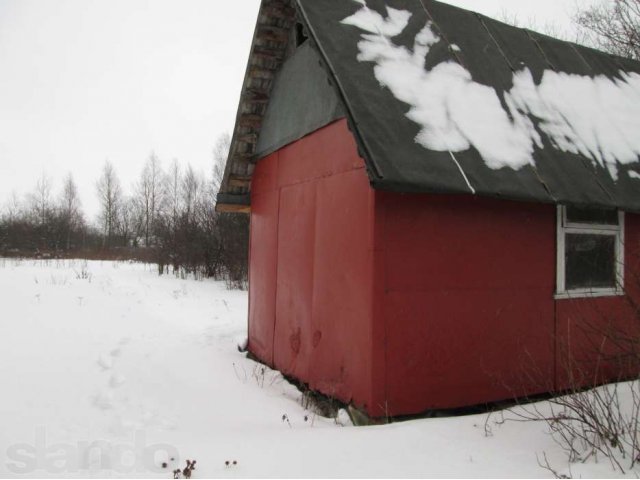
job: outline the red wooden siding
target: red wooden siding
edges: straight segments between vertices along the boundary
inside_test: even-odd
[[[384,273],[384,297],[381,317],[387,337],[386,363],[387,409],[390,414],[415,413],[431,408],[448,408],[470,405],[553,389],[554,349],[555,206],[532,205],[462,196],[430,195],[407,195],[379,193],[377,197],[377,219],[384,226],[378,230],[376,259]],[[524,378],[525,371],[534,378]]]
[[[378,322],[383,322],[384,341],[377,343],[377,354],[383,357],[385,387],[377,392],[382,396],[375,404],[385,404],[385,411],[376,411],[376,415],[417,413],[427,409],[465,406],[592,384],[596,381],[613,380],[626,369],[607,359],[616,353],[616,344],[603,341],[603,335],[613,329],[639,335],[640,323],[627,296],[589,299],[555,300],[556,256],[556,207],[464,196],[428,195],[406,195],[378,192],[376,198],[376,273],[383,278],[378,280]],[[637,215],[626,214],[626,285],[631,297],[639,298],[640,273],[640,223]]]
[[[310,384],[312,388],[368,408],[371,395],[370,363],[371,355],[372,281],[373,192],[369,187],[363,161],[357,155],[355,145],[344,121],[338,121],[258,162],[252,186],[252,197],[249,342],[251,351],[267,363]]]
[[[252,199],[251,226],[249,264],[249,323],[248,328],[250,348],[252,352],[267,364],[273,365],[273,343],[275,319],[275,304],[278,239],[278,221],[279,199],[275,174],[277,170],[277,153],[262,160],[258,165],[252,179],[253,192]]]

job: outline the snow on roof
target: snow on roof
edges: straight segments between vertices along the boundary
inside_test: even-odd
[[[640,149],[640,74],[618,71],[619,78],[567,74],[547,69],[537,86],[530,71],[526,66],[513,73],[512,89],[503,93],[504,107],[496,89],[473,80],[471,73],[459,63],[447,60],[425,70],[424,61],[432,46],[442,41],[431,21],[416,35],[412,49],[393,44],[392,38],[406,29],[412,14],[406,11],[388,8],[386,18],[364,6],[357,12],[341,22],[348,25],[354,25],[366,32],[359,43],[358,61],[375,62],[374,75],[381,85],[389,88],[395,98],[411,106],[407,117],[423,127],[414,140],[428,149],[458,153],[474,147],[490,169],[507,167],[517,170],[526,165],[535,166],[534,147],[545,148],[532,119],[537,119],[539,129],[551,139],[553,148],[566,152],[577,153],[608,169],[614,179],[618,178],[618,165],[637,163]]]
[[[466,193],[529,201],[617,207],[640,212],[640,63],[507,25],[481,15],[432,0],[295,0],[298,11],[336,86],[374,188],[403,192]]]
[[[371,181],[375,187],[399,191],[468,193],[547,202],[587,204],[640,209],[640,134],[640,67],[638,63],[506,25],[471,12],[430,0],[387,1],[373,0],[297,0],[310,29],[331,70],[335,73],[367,160],[373,164]]]

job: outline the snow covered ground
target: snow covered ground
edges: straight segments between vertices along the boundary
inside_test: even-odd
[[[301,407],[300,393],[277,374],[247,359],[235,347],[246,335],[247,293],[226,290],[222,283],[159,277],[152,266],[125,263],[66,261],[21,261],[0,259],[0,477],[149,477],[172,478],[171,470],[188,459],[197,459],[194,477],[551,477],[551,473],[539,467],[536,456],[545,452],[551,464],[561,473],[569,473],[566,456],[547,433],[545,424],[510,422],[499,425],[489,418],[489,436],[485,429],[486,415],[419,420],[376,427],[352,427],[345,418],[340,422],[315,416]],[[606,461],[571,466],[572,476],[615,476]]]

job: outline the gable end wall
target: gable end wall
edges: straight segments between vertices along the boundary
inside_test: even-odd
[[[373,192],[345,120],[340,120],[258,161],[252,184],[250,272],[249,347],[251,352],[271,366],[308,384],[313,389],[367,409],[371,408],[371,336],[373,260]]]

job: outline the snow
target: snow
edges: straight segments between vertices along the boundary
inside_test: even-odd
[[[608,168],[613,178],[617,178],[617,163],[625,165],[638,162],[640,151],[640,140],[637,134],[640,128],[640,75],[620,72],[621,80],[611,80],[603,76],[587,77],[546,70],[544,74],[540,86],[535,86],[530,70],[526,69],[514,74],[514,88],[505,95],[511,99],[518,110],[511,109],[511,113],[518,111],[526,113],[540,119],[540,128],[553,141],[556,148],[566,152],[580,154],[597,162],[600,166]]]
[[[573,75],[548,70],[544,72],[540,85],[535,84],[530,70],[525,68],[514,73],[512,90],[500,94],[492,87],[474,81],[469,71],[458,63],[451,61],[441,63],[428,70],[424,68],[424,61],[431,47],[441,41],[430,21],[415,38],[413,50],[394,44],[392,38],[405,30],[411,17],[411,12],[387,8],[387,19],[368,8],[364,2],[358,1],[363,6],[356,13],[341,22],[364,30],[358,45],[358,62],[375,62],[374,74],[379,83],[390,90],[394,97],[411,106],[406,116],[423,128],[414,140],[427,149],[438,151],[462,152],[474,147],[480,154],[487,166],[493,169],[510,168],[517,170],[527,165],[535,166],[534,152],[536,146],[542,149],[542,141],[532,119],[549,138],[555,148],[564,152],[578,153],[609,170],[613,178],[617,179],[619,164],[625,165],[638,162],[640,151],[640,74],[619,72],[619,79]],[[461,51],[458,45],[450,45],[454,52]]]
[[[551,477],[551,473],[540,468],[535,457],[545,452],[551,464],[560,472],[568,473],[569,465],[543,423],[495,422],[496,416],[481,415],[417,420],[376,427],[352,427],[342,410],[338,422],[319,417],[301,407],[301,394],[277,373],[250,360],[237,350],[246,338],[247,292],[227,291],[222,283],[158,276],[153,266],[125,263],[65,261],[24,261],[0,259],[0,289],[3,298],[0,326],[0,477],[22,475],[29,477],[149,477],[172,478],[171,470],[189,459],[198,460],[193,477]],[[574,476],[613,476],[607,462],[571,465]]]

